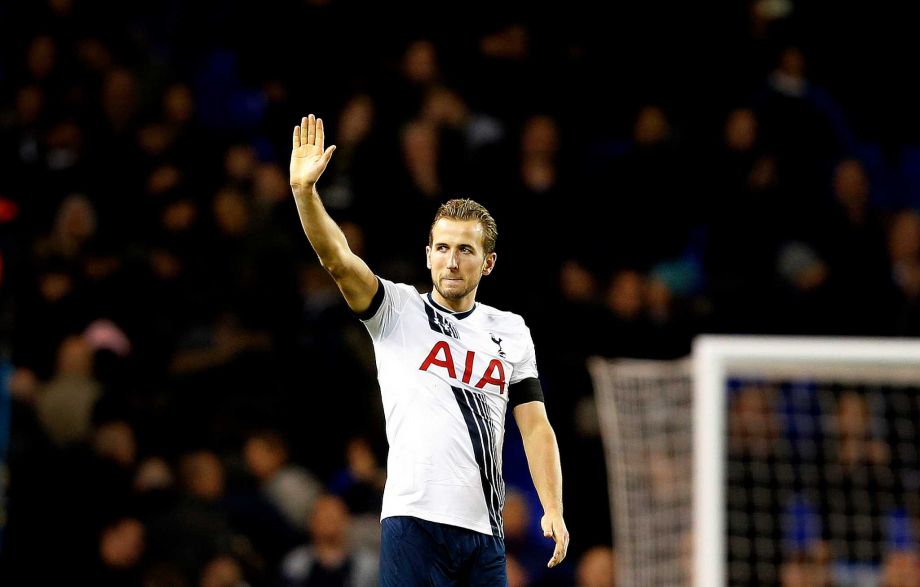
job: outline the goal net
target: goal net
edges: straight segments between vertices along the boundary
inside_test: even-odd
[[[692,360],[663,362],[593,359],[589,362],[607,456],[619,586],[851,586],[920,587],[920,559],[917,548],[920,508],[920,341],[706,336],[696,340]]]

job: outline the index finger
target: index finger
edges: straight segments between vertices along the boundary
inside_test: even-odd
[[[322,119],[318,118],[316,122],[316,130],[315,143],[319,146],[321,151],[324,151],[324,128]]]

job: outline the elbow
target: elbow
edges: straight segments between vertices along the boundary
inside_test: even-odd
[[[331,254],[327,254],[320,257],[320,264],[336,282],[346,276],[350,269],[350,265],[347,261],[348,257],[347,252],[337,250]]]
[[[321,260],[321,265],[333,279],[337,282],[341,279],[345,272],[344,264],[340,262],[332,261]]]

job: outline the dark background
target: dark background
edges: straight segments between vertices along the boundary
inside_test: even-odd
[[[497,269],[480,287],[480,301],[523,314],[533,332],[549,414],[562,450],[572,562],[558,574],[532,584],[568,584],[581,552],[611,541],[603,457],[584,360],[591,355],[669,358],[687,354],[692,337],[701,332],[897,336],[920,335],[920,93],[913,81],[918,53],[914,13],[898,2],[652,2],[605,4],[577,0],[538,8],[527,3],[375,3],[344,0],[104,4],[57,0],[0,3],[0,334],[12,415],[3,570],[32,584],[107,571],[94,553],[95,540],[114,520],[139,519],[148,530],[147,550],[126,585],[169,559],[170,530],[152,533],[161,514],[132,482],[145,459],[162,459],[174,472],[191,451],[211,450],[227,469],[227,496],[251,495],[257,484],[242,462],[241,448],[254,430],[273,429],[288,443],[291,459],[329,487],[346,463],[347,441],[363,436],[381,460],[387,451],[370,342],[318,264],[302,232],[286,181],[291,129],[308,112],[324,118],[328,143],[339,147],[318,187],[330,212],[374,271],[390,279],[430,287],[422,256],[432,214],[444,199],[466,195],[488,206],[499,224]],[[263,562],[242,564],[251,584],[274,584],[278,568],[270,564],[306,530],[281,545],[258,539],[260,529],[230,521],[230,534],[248,536]],[[136,450],[115,464],[99,450],[99,431],[112,422],[126,425]],[[506,439],[507,480],[536,503],[512,421]],[[191,582],[216,547],[183,568]]]

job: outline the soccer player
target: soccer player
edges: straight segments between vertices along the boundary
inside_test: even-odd
[[[414,288],[378,277],[352,252],[341,230],[325,211],[315,186],[330,160],[336,146],[324,147],[324,124],[312,114],[294,128],[289,179],[302,225],[323,267],[331,274],[351,310],[363,321],[373,340],[384,409],[389,450],[383,507],[380,580],[383,586],[450,585],[501,586],[507,585],[502,523],[504,492],[501,464],[505,411],[510,406],[520,429],[531,474],[544,510],[541,524],[545,537],[555,540],[555,550],[547,566],[556,567],[566,556],[569,536],[563,517],[561,465],[555,435],[546,416],[530,333],[521,317],[475,301],[480,279],[495,269],[496,224],[485,208],[470,200],[450,200],[441,206],[431,226],[426,254],[433,283],[432,292],[421,296]]]

